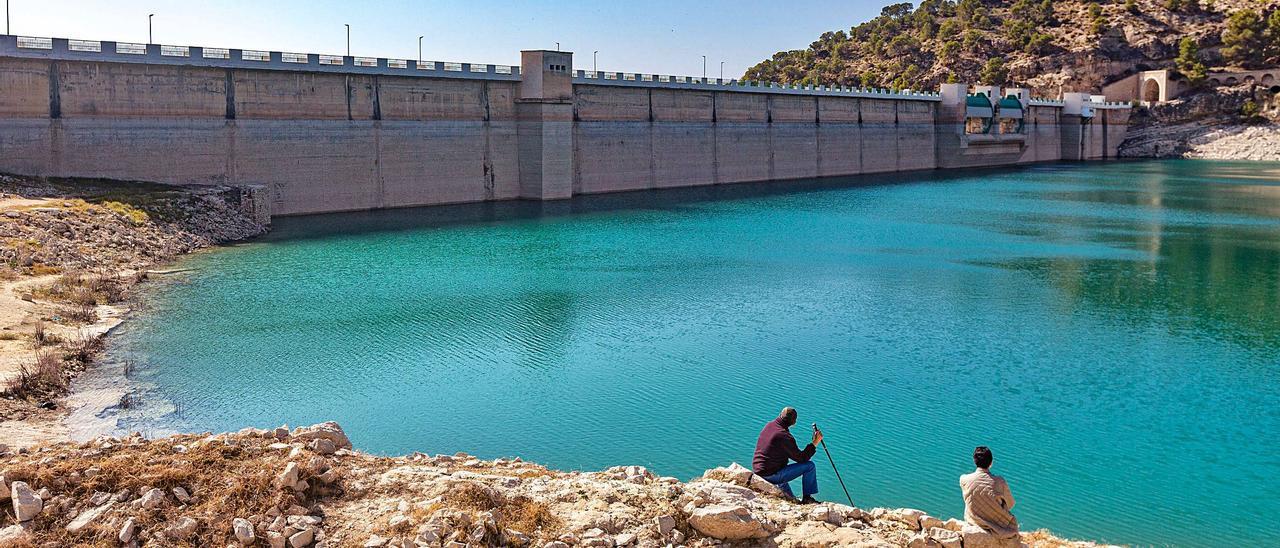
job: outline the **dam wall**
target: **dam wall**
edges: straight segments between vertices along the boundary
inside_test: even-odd
[[[28,38],[0,37],[0,172],[37,176],[103,178],[181,184],[230,184],[264,189],[273,215],[285,215],[510,199],[560,200],[574,195],[673,187],[1113,157],[1126,128],[1128,108],[1078,101],[1073,114],[1067,102],[1025,100],[1021,108],[966,109],[968,86],[931,93],[757,84],[701,78],[574,71],[570,52],[524,51],[521,67]],[[1023,122],[1009,132],[971,133],[973,116],[1015,116]]]

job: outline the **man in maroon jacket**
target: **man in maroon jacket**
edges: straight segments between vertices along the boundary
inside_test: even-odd
[[[818,493],[815,464],[810,460],[816,450],[816,445],[822,441],[822,433],[815,428],[812,442],[801,451],[788,429],[797,422],[797,411],[790,407],[785,407],[777,418],[766,424],[759,435],[753,460],[753,471],[778,487],[789,496],[794,498],[789,482],[803,475],[802,486],[803,499],[799,502],[806,504],[816,502],[811,495]],[[797,461],[788,465],[789,460]]]

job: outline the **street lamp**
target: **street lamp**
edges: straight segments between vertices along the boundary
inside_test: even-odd
[[[706,62],[707,60],[706,55],[702,55],[702,65],[703,63],[702,77],[705,81],[706,75]]]
[[[724,81],[724,66],[725,62],[721,60],[720,65],[720,79]]]
[[[599,72],[598,71],[598,65],[597,60],[598,50],[594,51],[593,52],[593,73]]]
[[[418,36],[418,64],[420,65],[422,61],[422,41],[425,36]]]
[[[351,55],[350,50],[350,24],[343,24],[346,28],[346,39],[347,45],[346,50],[346,54],[348,57]]]
[[[154,43],[153,37],[152,26],[152,20],[155,14],[149,14],[148,19],[148,44]]]
[[[6,35],[11,35],[10,26],[10,17],[9,4],[9,0],[5,0],[6,14]]]

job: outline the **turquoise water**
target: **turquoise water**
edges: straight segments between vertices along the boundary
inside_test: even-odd
[[[560,468],[598,469],[617,464],[641,464],[684,479],[730,461],[749,463],[757,430],[785,404],[798,407],[802,424],[819,421],[855,502],[862,506],[911,506],[945,517],[962,515],[957,476],[972,469],[969,453],[979,443],[993,447],[996,471],[1010,480],[1024,528],[1050,528],[1059,534],[1126,543],[1222,546],[1271,543],[1280,500],[1280,165],[1184,161],[1044,165],[1022,169],[733,186],[597,197],[552,204],[513,203],[280,219],[270,237],[190,258],[179,265],[192,270],[151,287],[141,313],[114,336],[112,359],[134,361],[130,376],[145,404],[120,416],[126,428],[147,431],[214,430],[338,420],[360,448],[380,453],[467,451],[487,458],[516,455]],[[823,498],[844,498],[823,458]]]

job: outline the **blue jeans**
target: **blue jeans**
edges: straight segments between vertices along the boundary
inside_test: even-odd
[[[795,497],[788,483],[803,475],[802,486],[803,496],[811,496],[819,492],[816,475],[816,465],[811,461],[800,463],[793,463],[786,466],[779,471],[772,475],[764,477],[765,480],[778,487],[789,496]]]

